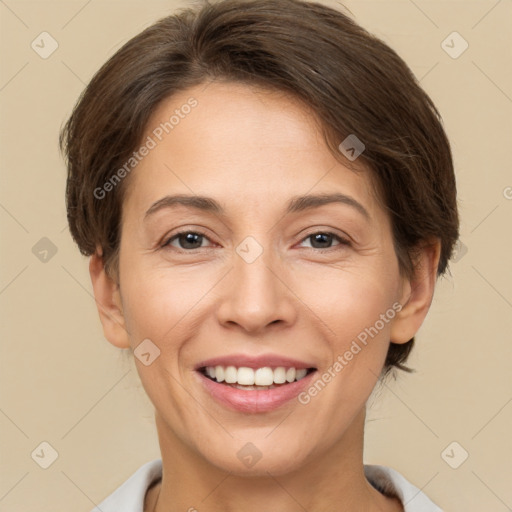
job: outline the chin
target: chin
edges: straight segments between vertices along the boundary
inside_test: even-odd
[[[265,441],[257,442],[240,442],[236,443],[236,449],[230,447],[226,450],[208,454],[205,458],[212,464],[223,471],[242,477],[268,477],[269,473],[273,476],[285,475],[297,470],[303,465],[306,456],[299,453],[303,447],[293,446],[283,447],[279,450],[276,449],[276,445],[268,439]]]

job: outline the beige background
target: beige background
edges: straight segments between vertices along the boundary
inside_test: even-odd
[[[86,259],[80,256],[67,231],[64,201],[65,169],[57,148],[57,134],[82,90],[99,66],[133,35],[186,2],[38,1],[0,1],[1,45],[0,99],[1,117],[1,161],[0,222],[2,249],[0,269],[1,349],[0,441],[1,451],[0,511],[88,512],[145,462],[160,456],[151,406],[140,385],[132,359],[104,340],[91,292]],[[418,346],[410,361],[417,374],[403,375],[374,395],[367,425],[365,463],[386,464],[398,470],[448,512],[503,511],[512,509],[512,381],[510,367],[512,351],[512,265],[511,261],[512,179],[509,154],[512,140],[512,77],[510,64],[512,1],[354,1],[344,3],[360,23],[399,51],[439,108],[453,146],[459,193],[462,247],[449,275],[439,282],[431,310],[418,335]],[[30,46],[42,31],[48,31],[60,46],[48,59],[42,59]],[[456,30],[470,46],[455,60],[442,49],[441,42]],[[49,469],[41,469],[37,455],[44,440],[59,454]],[[43,262],[35,246],[45,236],[58,249]],[[460,463],[464,449],[470,454],[456,470],[445,462]],[[208,503],[197,500],[196,509],[206,511]],[[444,450],[455,440],[458,444],[443,457]]]

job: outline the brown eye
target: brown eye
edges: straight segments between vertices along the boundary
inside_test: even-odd
[[[313,249],[331,249],[333,240],[337,240],[339,243],[335,245],[350,245],[350,243],[345,239],[333,233],[329,232],[318,232],[309,235],[303,239],[303,243],[306,240],[311,239],[311,244]]]
[[[174,235],[166,241],[163,245],[163,247],[172,247],[177,249],[186,251],[191,250],[202,248],[202,241],[208,238],[203,234],[198,232],[188,231],[183,231]],[[177,247],[171,243],[177,241],[180,246]]]

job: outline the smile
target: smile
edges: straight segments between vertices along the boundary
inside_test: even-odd
[[[314,368],[303,368],[297,369],[293,367],[287,368],[283,366],[272,368],[268,366],[254,369],[247,367],[223,366],[222,365],[202,367],[200,370],[203,374],[218,383],[223,383],[242,390],[258,390],[273,389],[277,386],[299,381],[314,370]]]
[[[275,410],[289,403],[310,386],[317,372],[316,368],[298,369],[294,367],[268,367],[254,368],[216,365],[201,367],[195,373],[198,377],[203,388],[209,398],[213,398],[218,404],[231,410],[244,413],[262,413]],[[296,406],[300,405],[297,400]]]

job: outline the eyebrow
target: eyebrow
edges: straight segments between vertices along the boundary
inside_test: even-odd
[[[340,203],[352,207],[362,215],[369,221],[371,220],[370,215],[363,205],[352,197],[341,193],[323,194],[296,196],[291,199],[287,206],[285,214],[296,213],[320,207],[324,205],[335,203]],[[145,216],[145,220],[150,216],[158,211],[179,205],[221,215],[226,214],[223,208],[217,201],[210,197],[193,195],[168,195],[155,202],[146,212]]]

